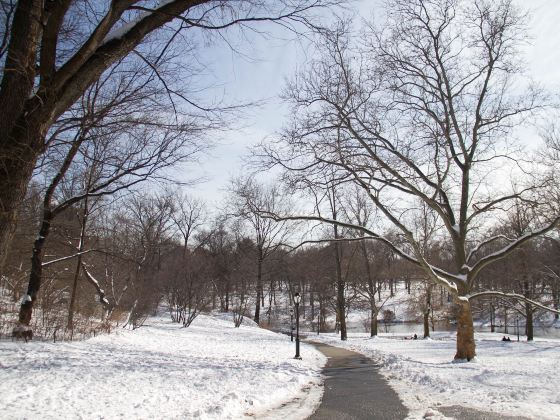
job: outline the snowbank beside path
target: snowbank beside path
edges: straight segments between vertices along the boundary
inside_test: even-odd
[[[457,405],[512,416],[521,416],[538,419],[560,419],[560,376],[557,371],[560,360],[560,340],[537,340],[533,342],[501,342],[502,334],[482,333],[476,334],[477,350],[476,362],[469,363],[452,363],[456,344],[454,337],[448,333],[435,333],[433,339],[404,340],[404,336],[392,336],[385,334],[373,339],[364,334],[349,334],[348,341],[342,342],[334,333],[308,337],[314,340],[358,351],[382,363],[382,372],[410,410],[409,418],[446,418],[437,414],[438,407]]]
[[[149,319],[146,326],[134,331],[125,331],[80,342],[67,343],[19,342],[0,341],[0,417],[13,419],[34,418],[50,419],[139,418],[193,418],[216,419],[241,418],[245,416],[270,417],[287,409],[291,418],[304,418],[313,412],[322,395],[320,371],[326,360],[320,353],[310,346],[303,345],[304,360],[293,360],[294,347],[289,338],[252,326],[233,327],[233,322],[201,314],[189,328],[182,328],[164,318]]]

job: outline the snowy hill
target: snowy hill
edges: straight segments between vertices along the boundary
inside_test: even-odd
[[[187,418],[224,419],[248,416],[269,418],[288,414],[290,418],[304,418],[311,413],[321,397],[320,370],[326,359],[310,346],[302,344],[303,360],[293,360],[294,346],[288,338],[250,325],[234,329],[233,322],[225,317],[200,315],[189,328],[182,328],[165,318],[150,318],[144,327],[134,331],[121,330],[116,333],[80,342],[60,343],[32,342],[28,343],[5,341],[0,342],[0,417],[13,419],[26,418],[89,418]],[[281,411],[274,410],[284,405]]]

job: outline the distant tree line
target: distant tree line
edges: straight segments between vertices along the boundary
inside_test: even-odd
[[[86,203],[70,205],[52,223],[42,262],[42,287],[31,324],[35,334],[46,338],[65,339],[80,338],[120,326],[138,329],[150,315],[165,307],[171,320],[187,328],[200,313],[216,311],[233,313],[236,327],[247,317],[263,326],[286,330],[294,292],[301,293],[301,320],[307,329],[317,332],[340,331],[350,313],[361,313],[364,329],[374,336],[383,331],[378,324],[394,321],[395,304],[399,311],[407,307],[406,319],[423,322],[426,337],[439,321],[455,321],[457,308],[448,290],[429,281],[421,269],[402,258],[387,245],[375,240],[357,240],[353,229],[340,229],[336,241],[332,231],[320,230],[315,241],[293,242],[303,225],[276,224],[249,209],[247,198],[269,204],[288,202],[278,186],[261,185],[251,178],[233,180],[221,213],[211,215],[204,204],[177,190],[148,193],[139,191],[116,197],[100,197]],[[473,316],[491,325],[510,324],[519,316],[530,341],[533,337],[533,321],[548,316],[543,307],[558,308],[560,302],[559,259],[560,247],[557,238],[548,236],[522,245],[512,254],[484,272],[473,287],[474,291],[496,290],[521,294],[541,306],[494,296],[482,296],[473,303]],[[21,223],[14,237],[2,283],[2,334],[9,334],[17,319],[17,308],[35,262],[29,257],[44,219],[42,190],[34,184],[20,210]],[[443,269],[452,267],[452,244],[428,237],[423,245]],[[496,235],[513,235],[527,220],[526,213],[512,212],[502,225],[493,228]],[[342,222],[362,203],[359,196],[348,191],[337,198]],[[425,229],[427,218],[419,218],[418,227]],[[399,242],[396,232],[387,232],[392,236]],[[339,292],[342,286],[342,307]]]

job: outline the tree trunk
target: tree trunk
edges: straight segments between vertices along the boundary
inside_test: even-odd
[[[533,310],[532,305],[526,302],[525,304],[526,322],[526,331],[527,341],[533,341]],[[530,285],[528,281],[524,281],[524,296],[529,299],[532,299],[533,295],[533,288],[529,286],[535,286],[532,284]]]
[[[373,306],[372,304],[371,309],[370,332],[370,337],[374,337],[378,335],[378,334],[377,311],[374,304]]]
[[[495,310],[493,302],[491,302],[490,307],[490,320],[491,332],[494,333],[495,331]]]
[[[366,245],[364,241],[361,241],[361,249],[366,271],[367,281],[367,290],[369,297],[371,319],[370,320],[370,336],[373,337],[378,335],[377,327],[377,311],[375,295],[376,295],[376,283],[372,275],[368,257]]]
[[[43,144],[42,140],[46,131],[45,127],[35,126],[31,128],[27,116],[36,109],[26,107],[35,82],[37,51],[37,42],[41,36],[42,22],[41,17],[43,2],[37,1],[21,1],[17,3],[13,18],[11,34],[5,59],[0,91],[0,107],[2,111],[0,121],[0,276],[3,272],[10,243],[15,230],[18,210],[25,196],[35,163]],[[32,300],[28,307],[32,311]],[[24,318],[32,316],[30,311]]]
[[[322,298],[323,297],[319,296],[318,305],[319,305],[318,312],[318,323],[317,332],[318,334],[323,331],[322,327],[323,321],[323,316],[322,318],[323,312],[322,313],[323,309]]]
[[[71,331],[71,341],[73,337],[73,328],[74,324],[73,320],[75,307],[75,303],[77,298],[77,289],[78,281],[80,273],[81,265],[81,254],[77,258],[77,264],[76,269],[74,275],[69,306],[68,312],[67,325],[67,329]]]
[[[17,217],[19,206],[24,200],[38,154],[30,149],[34,146],[25,147],[21,144],[26,140],[8,138],[4,139],[0,138],[1,140],[5,140],[7,144],[2,149],[8,149],[7,153],[9,157],[3,157],[2,162],[5,169],[0,170],[0,272],[3,272],[9,248],[17,223]],[[10,148],[12,142],[18,143]],[[43,137],[35,140],[41,142]],[[15,155],[14,159],[10,159],[11,155]]]
[[[49,209],[45,209],[43,213],[43,219],[39,235],[34,243],[31,261],[31,268],[27,292],[23,299],[20,307],[18,324],[14,329],[14,333],[22,329],[29,330],[30,323],[33,311],[33,307],[38,295],[41,286],[42,274],[42,267],[44,252],[44,246],[47,238],[50,232],[52,214]]]
[[[267,321],[269,325],[271,324],[272,310],[274,294],[273,288],[273,284],[271,282],[270,287],[271,287],[269,293],[268,305],[267,312]]]
[[[560,308],[560,287],[558,286],[559,280],[558,282],[558,278],[554,283],[552,290],[553,305],[554,309],[558,311]],[[555,321],[560,319],[560,314],[555,312],[554,317]]]
[[[309,303],[310,303],[311,318],[312,322],[315,318],[315,302],[314,304],[315,297],[313,291],[310,291]]]
[[[435,325],[434,310],[432,305],[430,313],[430,317],[432,332],[435,332]]]
[[[430,335],[429,322],[429,310],[423,313],[423,327],[424,333],[423,337],[427,339]]]
[[[75,308],[75,304],[77,296],[77,289],[81,266],[82,258],[81,253],[77,258],[77,264],[74,276],[69,307],[67,323],[67,328],[72,331],[72,337],[73,335],[73,320]],[[87,219],[88,211],[88,197],[86,197],[83,204],[81,225],[79,242],[78,247],[78,252],[82,252],[84,248]]]
[[[431,302],[431,286],[428,286],[427,290],[426,291],[426,304],[423,315],[424,339],[430,336],[429,325],[430,318]]]
[[[474,336],[474,332],[472,314],[470,304],[467,300],[457,299],[458,310],[457,325],[457,348],[455,358],[455,360],[465,360],[470,361],[476,356]]]
[[[342,341],[347,340],[346,316],[346,308],[344,292],[345,292],[345,283],[342,277],[342,273],[340,256],[339,249],[339,244],[335,242],[334,246],[335,252],[336,273],[337,283],[336,281],[337,293],[337,316],[340,328],[340,336]],[[335,233],[335,237],[338,237],[337,233]]]
[[[525,304],[526,320],[526,331],[527,341],[533,341],[534,337],[533,313],[533,309],[531,304],[527,303]]]
[[[225,304],[224,308],[225,312],[229,312],[229,285],[226,286],[225,297]]]
[[[262,259],[259,251],[259,253],[257,264],[257,272],[256,293],[257,291],[256,302],[254,320],[255,323],[259,324],[260,320],[260,315],[261,301],[263,293],[262,280]]]

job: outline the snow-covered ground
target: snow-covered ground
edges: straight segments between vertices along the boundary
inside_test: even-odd
[[[399,336],[384,334],[372,340],[367,334],[350,334],[347,342],[341,342],[336,334],[324,334],[308,338],[355,350],[382,362],[382,371],[410,411],[409,419],[418,419],[432,415],[436,418],[445,418],[438,415],[438,407],[457,405],[513,416],[523,416],[536,419],[560,419],[560,376],[557,369],[560,358],[560,340],[538,340],[531,342],[501,342],[502,334],[482,333],[476,334],[477,350],[476,362],[469,363],[452,363],[456,344],[454,336],[449,333],[435,333],[432,340],[404,340],[404,336]]]
[[[210,316],[200,315],[189,328],[183,328],[164,317],[149,319],[144,327],[134,331],[125,331],[80,342],[60,343],[32,342],[28,343],[0,341],[0,418],[20,419],[163,418],[239,419],[248,416],[259,418],[304,418],[312,413],[319,403],[322,394],[320,371],[326,360],[320,353],[310,346],[302,344],[303,360],[293,360],[294,346],[288,338],[251,325],[234,328],[231,320]]]

